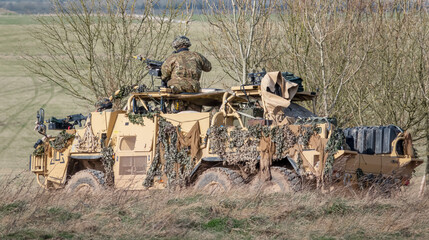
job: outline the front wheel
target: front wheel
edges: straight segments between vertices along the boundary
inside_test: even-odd
[[[93,193],[101,191],[104,187],[104,174],[103,172],[91,169],[87,169],[78,172],[74,175],[71,178],[68,182],[65,188],[67,192],[76,193]]]
[[[222,193],[226,192],[230,190],[234,187],[241,185],[243,181],[242,177],[237,173],[231,169],[220,167],[214,167],[216,168],[211,168],[203,172],[198,178],[195,184],[195,190],[202,191],[206,192],[210,194],[217,193]]]

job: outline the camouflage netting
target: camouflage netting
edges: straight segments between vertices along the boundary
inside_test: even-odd
[[[116,94],[112,94],[113,99],[121,99],[128,96],[132,91],[133,93],[133,86],[121,86],[118,93]]]
[[[102,156],[101,161],[103,165],[105,171],[104,178],[105,181],[108,186],[113,186],[114,182],[113,166],[115,161],[114,158],[114,152],[111,146],[103,148],[102,147],[101,154]]]
[[[258,147],[261,139],[253,138],[251,136],[251,131],[243,131],[240,129],[230,131],[229,135],[229,139],[227,139],[229,149],[235,149],[235,151],[228,152],[223,155],[218,155],[223,159],[224,159],[226,164],[231,165],[235,165],[240,166],[243,171],[248,174],[257,172],[256,165],[259,161],[259,155]]]
[[[341,129],[335,129],[331,134],[331,135],[326,145],[325,150],[325,151],[328,155],[325,163],[324,172],[324,176],[330,178],[332,177],[333,167],[335,158],[334,157],[335,154],[340,150],[345,148],[346,144],[344,133]]]
[[[99,141],[97,136],[95,136],[92,130],[92,127],[91,118],[89,118],[86,123],[85,129],[84,133],[82,137],[77,134],[76,136],[77,140],[77,144],[76,149],[80,152],[94,152],[99,151],[100,147],[100,141]]]
[[[229,131],[223,126],[210,128],[209,137],[211,143],[210,148],[211,152],[216,154],[228,165],[238,166],[241,170],[248,174],[254,174],[258,171],[256,167],[261,158],[261,153],[258,148],[262,137],[268,138],[275,145],[275,149],[272,160],[277,161],[285,158],[288,156],[292,157],[297,149],[301,153],[296,155],[297,159],[295,159],[299,168],[303,167],[303,157],[301,151],[305,149],[314,148],[318,148],[318,146],[313,146],[314,142],[321,143],[317,134],[322,130],[316,126],[317,123],[325,123],[331,121],[325,119],[313,121],[309,119],[301,122],[307,126],[301,125],[293,132],[288,125],[282,125],[271,127],[263,126],[259,124],[249,127],[247,132],[236,128]],[[326,145],[322,144],[320,150],[325,151],[325,158],[323,172],[326,179],[330,179],[333,171],[334,157],[338,150],[346,149],[345,138],[342,129],[334,129]],[[312,145],[309,142],[314,137]]]
[[[287,125],[281,125],[283,126],[278,126],[274,127],[271,131],[271,139],[275,144],[276,142],[276,147],[275,158],[280,159],[286,156],[287,155],[287,151],[294,146],[297,142],[297,138]]]
[[[156,147],[156,154],[148,171],[147,176],[143,184],[144,186],[149,187],[153,185],[154,176],[162,176],[164,173],[167,177],[167,187],[180,186],[185,186],[187,182],[187,178],[191,173],[193,166],[193,160],[190,154],[190,146],[182,146],[179,142],[179,138],[178,134],[181,134],[180,128],[174,126],[169,122],[162,118],[159,118],[159,124],[158,137]],[[162,168],[163,164],[165,168]]]
[[[299,136],[298,137],[298,143],[304,147],[305,148],[307,148],[309,144],[310,139],[315,133],[319,133],[320,131],[320,130],[316,125],[314,122],[310,127],[302,126],[301,127],[299,132],[300,132]]]
[[[269,138],[275,145],[274,161],[282,159],[286,157],[289,149],[293,147],[297,142],[297,138],[287,125],[271,127],[264,126],[257,124],[248,128],[248,132],[237,128],[232,130],[228,133],[227,129],[223,126],[210,128],[209,138],[211,143],[210,150],[221,157],[225,164],[238,166],[245,174],[255,174],[257,170],[256,166],[259,162],[260,158],[260,152],[258,149],[262,137]]]
[[[59,151],[65,150],[64,149],[72,142],[68,140],[72,140],[75,136],[74,134],[69,134],[64,130],[63,130],[56,136],[54,140],[49,142],[50,146],[56,150]]]
[[[161,162],[160,143],[160,138],[158,138],[158,140],[156,144],[155,155],[149,168],[147,172],[147,176],[143,184],[146,187],[150,187],[153,185],[153,181],[156,175],[157,176],[161,176],[162,174],[161,168],[162,168]]]
[[[43,155],[45,152],[45,147],[43,145],[39,145],[33,152],[33,155],[38,157],[43,156]]]
[[[306,118],[297,118],[297,121],[296,119],[295,124],[304,125],[311,125],[318,124],[329,123],[335,125],[337,125],[337,121],[336,118],[317,117],[316,117],[310,117]]]
[[[130,113],[128,114],[128,118],[131,123],[140,125],[144,126],[144,118],[154,119],[154,113],[150,112],[146,114],[138,114]]]
[[[261,160],[261,139],[273,143],[272,157],[269,161],[277,161],[283,159],[289,155],[295,156],[296,151],[301,151],[310,147],[315,148],[315,146],[310,146],[310,139],[314,136],[316,141],[320,130],[314,121],[310,126],[298,126],[293,132],[288,125],[282,125],[273,127],[258,125],[250,126],[247,131],[237,128],[233,128],[228,131],[225,126],[212,126],[207,134],[210,141],[210,151],[220,157],[226,165],[231,165],[239,167],[244,175],[249,174],[254,174],[258,172],[257,167]],[[144,182],[144,186],[149,187],[153,185],[155,176],[163,177],[163,175],[167,177],[167,186],[182,186],[186,184],[187,178],[192,170],[194,158],[190,155],[190,146],[181,147],[179,143],[179,137],[182,137],[179,127],[175,127],[169,122],[160,117],[159,124],[158,137],[156,145],[156,153],[147,173],[147,177]],[[333,131],[330,138],[321,150],[325,150],[324,175],[329,178],[332,174],[332,171],[334,159],[334,155],[339,149],[343,149],[345,142],[344,134],[339,129]],[[302,153],[296,155],[298,167],[301,168],[303,164]]]

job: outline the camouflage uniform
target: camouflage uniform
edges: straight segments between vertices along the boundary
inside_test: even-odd
[[[207,72],[211,70],[211,64],[205,57],[198,53],[190,51],[186,48],[182,48],[175,53],[168,57],[163,64],[161,69],[162,75],[162,80],[168,80],[168,86],[172,89],[174,93],[187,92],[198,92],[200,89],[200,85],[199,80],[201,76],[202,70]]]

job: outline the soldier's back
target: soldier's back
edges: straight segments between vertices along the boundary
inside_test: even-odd
[[[171,74],[170,78],[171,78],[168,82],[168,86],[173,86],[177,88],[181,92],[198,92],[200,88],[199,81],[201,77],[202,71],[211,71],[211,64],[205,57],[200,54],[196,52],[188,51],[180,51],[180,52],[173,54],[164,61],[166,72],[170,70]]]

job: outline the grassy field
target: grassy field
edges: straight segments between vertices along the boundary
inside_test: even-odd
[[[278,194],[262,195],[243,189],[239,189],[226,195],[208,195],[188,190],[182,191],[111,191],[90,196],[76,196],[58,192],[45,192],[31,184],[31,176],[23,173],[19,179],[5,179],[0,185],[0,239],[222,239],[398,239],[427,239],[429,235],[429,203],[427,199],[422,200],[417,197],[414,187],[389,198],[380,197],[376,198],[360,193],[352,197],[352,192],[346,189],[327,195],[315,192],[305,191],[293,194]]]
[[[28,159],[29,155],[32,151],[32,147],[35,142],[40,136],[33,129],[36,118],[36,111],[42,107],[45,109],[46,119],[52,116],[56,116],[61,118],[71,114],[79,113],[86,114],[94,110],[92,106],[83,106],[80,102],[65,94],[65,91],[54,85],[32,75],[24,66],[25,62],[24,57],[29,54],[43,55],[44,54],[40,49],[36,42],[30,37],[30,30],[37,26],[34,16],[20,15],[0,15],[0,113],[0,162],[3,167],[0,170],[0,174],[28,168]],[[223,75],[214,63],[214,70],[204,75],[202,81],[204,87],[220,87],[222,84],[213,85],[218,77]],[[194,32],[190,34],[191,39],[195,39],[194,48],[198,51],[204,51],[201,45],[202,36],[197,33],[202,31],[202,26],[199,24],[195,24]]]
[[[167,191],[133,192],[110,191],[93,196],[73,196],[60,192],[45,192],[35,182],[34,175],[28,172],[28,156],[33,150],[32,145],[41,136],[33,130],[37,110],[41,107],[45,108],[46,117],[54,116],[63,117],[72,113],[88,113],[92,107],[83,106],[65,94],[63,90],[30,74],[23,65],[25,54],[44,54],[29,35],[29,30],[37,26],[31,16],[9,15],[0,17],[0,192],[0,239],[410,239],[429,239],[429,201],[417,198],[419,184],[424,168],[420,167],[408,188],[394,196],[377,198],[361,193],[355,193],[347,189],[328,195],[316,192],[306,191],[295,194],[280,194],[262,195],[241,189],[230,194],[221,196],[212,196],[190,191],[172,192]],[[202,25],[197,25],[189,36],[197,42],[203,38],[197,34],[202,30]],[[219,69],[204,76],[207,82],[213,82],[222,73]],[[201,45],[195,44],[197,50],[202,51]]]
[[[12,171],[17,171],[28,168],[28,157],[32,150],[32,146],[39,136],[33,129],[36,116],[36,112],[40,107],[44,107],[49,117],[53,115],[64,116],[73,112],[86,111],[83,107],[75,104],[73,99],[65,95],[64,91],[50,83],[42,81],[29,73],[24,66],[24,61],[23,57],[27,54],[41,54],[39,48],[29,35],[29,29],[35,26],[33,17],[29,16],[11,15],[0,16],[0,112],[2,113],[0,117],[0,158],[1,168],[0,173],[6,173]]]

